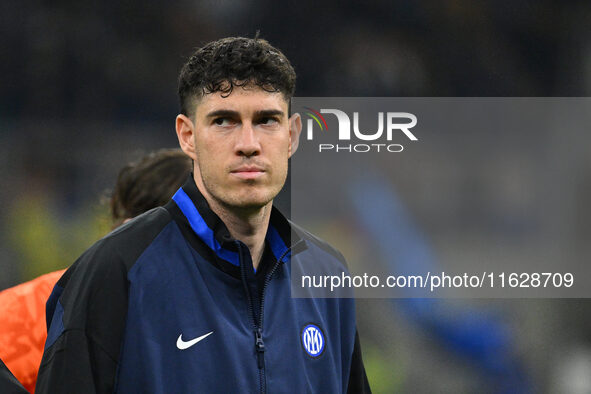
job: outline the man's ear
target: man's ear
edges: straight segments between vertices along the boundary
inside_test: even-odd
[[[299,145],[299,140],[302,128],[302,124],[301,117],[299,113],[294,113],[289,119],[290,134],[289,157],[291,157],[296,151]]]
[[[190,118],[182,114],[177,115],[175,124],[176,132],[179,142],[179,144],[184,153],[194,160],[196,160],[195,141],[194,136],[195,130],[194,125]]]

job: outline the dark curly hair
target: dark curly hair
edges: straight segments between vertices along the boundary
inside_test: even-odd
[[[258,38],[230,37],[211,42],[196,50],[182,68],[179,77],[178,91],[180,102],[180,112],[188,117],[192,114],[196,100],[209,93],[220,92],[226,96],[230,95],[235,87],[254,85],[269,92],[279,92],[283,94],[287,101],[294,95],[296,75],[294,70],[289,61],[282,52],[269,44],[266,40]]]

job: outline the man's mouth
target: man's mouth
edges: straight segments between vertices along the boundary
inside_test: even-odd
[[[241,179],[255,179],[263,175],[265,171],[262,167],[256,166],[241,166],[231,171],[231,174]]]

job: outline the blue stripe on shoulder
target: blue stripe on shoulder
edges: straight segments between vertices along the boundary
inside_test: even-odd
[[[230,251],[221,247],[219,243],[215,238],[213,230],[209,228],[189,197],[181,187],[172,198],[185,216],[193,230],[207,245],[211,249],[221,258],[239,267],[239,258],[238,253]]]
[[[46,327],[48,332],[52,321],[53,315],[55,311],[57,303],[60,297],[64,290],[64,288],[56,284],[55,284],[49,297],[46,303]]]
[[[53,313],[51,322],[49,327],[44,349],[46,350],[55,343],[55,342],[65,330],[63,319],[64,310],[62,305],[59,299],[56,304],[55,309]]]

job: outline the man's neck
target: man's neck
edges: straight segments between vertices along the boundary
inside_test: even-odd
[[[272,206],[272,201],[260,208],[252,209],[244,209],[229,207],[218,201],[214,198],[205,194],[201,191],[213,212],[217,214],[227,227],[232,237],[244,243],[248,248],[250,252],[254,269],[258,268],[264,251],[265,239],[269,223]]]
[[[261,260],[263,253],[265,244],[264,244],[270,218],[272,202],[254,212],[251,211],[245,212],[227,209],[214,201],[213,205],[210,202],[210,207],[222,220],[228,229],[232,237],[243,242],[249,249],[251,256],[253,265],[255,270],[257,269]]]

